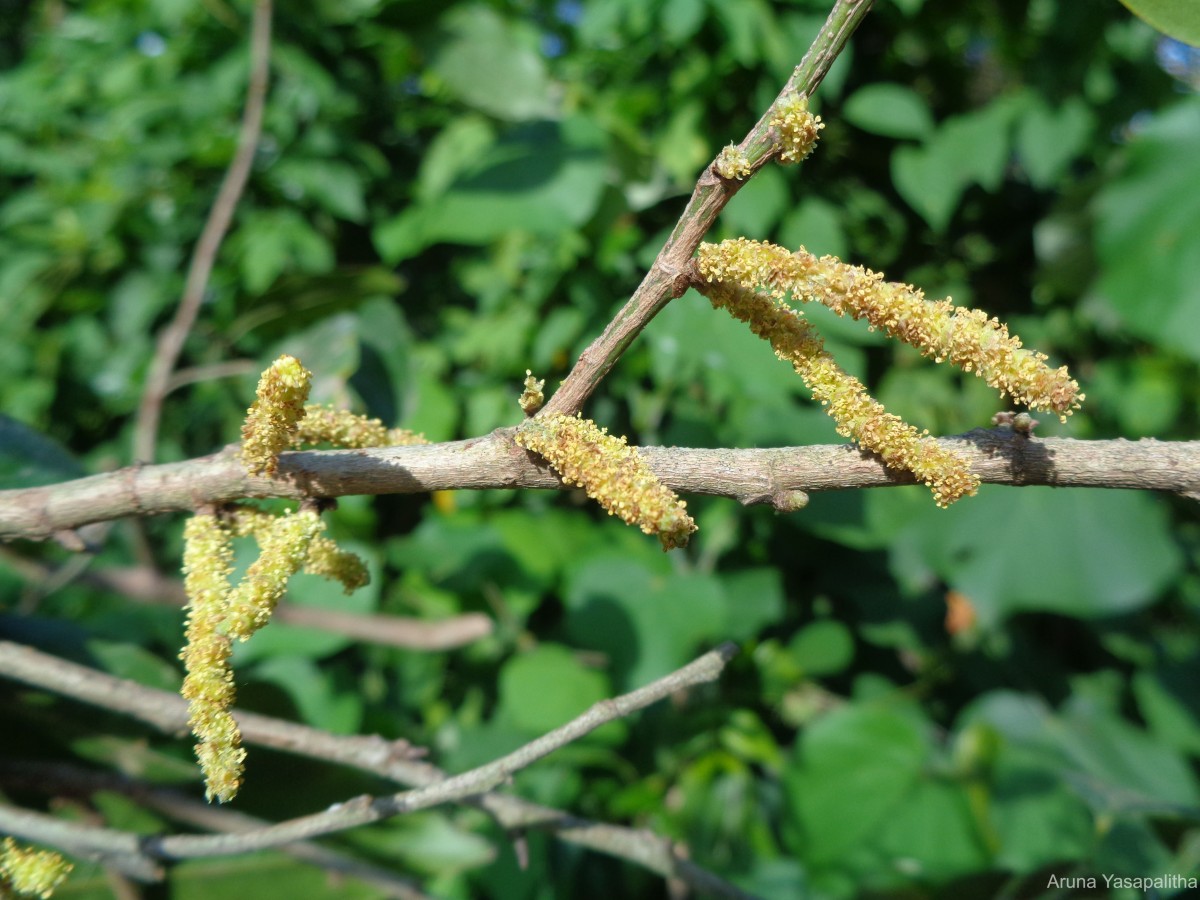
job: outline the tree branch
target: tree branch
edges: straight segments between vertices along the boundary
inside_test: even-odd
[[[260,137],[268,82],[271,35],[271,0],[256,0],[250,42],[250,73],[238,143],[191,259],[184,290],[172,321],[159,335],[155,353],[148,370],[138,410],[134,436],[133,457],[135,461],[153,461],[163,401],[168,391],[171,375],[198,314],[216,258],[246,184]]]
[[[454,489],[565,489],[555,473],[512,442],[512,429],[501,429],[483,437],[439,444],[359,450],[293,452],[282,454],[278,479],[248,476],[235,449],[185,462],[129,468],[54,485],[0,492],[0,540],[43,539],[98,521],[192,510],[201,504],[219,504],[249,497],[333,497],[358,494],[405,494]],[[1017,486],[1035,485],[1200,492],[1200,442],[1040,439],[999,428],[973,431],[940,440],[956,449],[984,482]],[[796,509],[795,493],[913,484],[910,474],[889,470],[876,456],[846,444],[770,449],[639,448],[651,468],[662,481],[677,492],[729,497],[744,504],[769,503],[783,510]]]
[[[539,415],[572,414],[580,410],[584,403],[639,333],[672,299],[681,295],[687,287],[686,269],[695,251],[723,208],[749,179],[724,179],[716,171],[713,161],[702,174],[681,217],[635,293],[597,339],[584,352]],[[838,0],[822,28],[776,100],[795,92],[811,97],[832,64],[871,7],[873,0]],[[739,145],[754,161],[752,174],[772,159],[769,123],[774,107],[773,103]]]
[[[467,645],[490,635],[494,630],[494,621],[483,613],[469,613],[432,620],[382,614],[356,613],[321,607],[294,605],[285,599],[272,614],[272,621],[347,636],[366,643],[424,651],[443,651]],[[183,607],[187,602],[182,580],[166,577],[149,567],[110,567],[92,571],[70,572],[71,578],[94,587],[118,593],[133,601]],[[62,570],[89,562],[89,557],[74,556],[58,569],[42,561],[27,558],[8,548],[0,546],[0,562],[11,567],[24,579],[40,588],[63,580]]]
[[[747,895],[683,857],[671,841],[647,831],[595,823],[503,793],[481,792],[461,799],[488,812],[507,830],[539,829],[552,831],[558,839],[634,863],[667,878],[677,878],[699,890],[721,897],[743,898]],[[183,736],[188,732],[186,702],[176,694],[144,687],[12,642],[0,641],[0,675],[127,715],[167,733]],[[235,715],[245,742],[355,768],[407,785],[430,787],[446,783],[446,775],[436,767],[414,758],[414,749],[404,741],[390,741],[379,736],[336,736],[319,730],[252,713],[239,712]],[[660,682],[600,706],[640,697],[646,705],[655,700],[644,693],[655,689],[669,691],[715,679],[734,648],[727,644]]]
[[[87,798],[99,791],[119,792],[142,806],[169,818],[213,832],[240,833],[266,827],[266,821],[231,809],[202,802],[175,791],[157,787],[116,773],[96,772],[65,764],[38,762],[2,762],[0,766],[0,782],[11,787]],[[311,842],[301,842],[279,848],[283,853],[328,871],[349,876],[382,890],[385,896],[406,900],[430,900],[414,880]],[[95,828],[68,822],[68,829],[55,829],[62,839],[52,844],[73,855],[86,856],[93,845]],[[147,856],[145,860],[146,872],[158,869],[159,861]],[[5,814],[10,810],[0,806],[0,831],[5,831]]]

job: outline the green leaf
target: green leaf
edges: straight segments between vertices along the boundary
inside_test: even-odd
[[[832,865],[864,842],[899,809],[916,786],[928,752],[927,741],[922,728],[912,716],[893,709],[872,705],[852,705],[837,709],[815,722],[796,744],[793,765],[785,771],[784,784],[790,827],[787,837],[791,850],[812,867]]]
[[[1124,170],[1101,191],[1095,200],[1096,244],[1100,265],[1098,288],[1130,332],[1200,361],[1200,230],[1194,226],[1200,218],[1200,191],[1180,191],[1180,185],[1200,184],[1200,97],[1186,98],[1158,115],[1134,136],[1127,149]]]
[[[976,112],[948,119],[918,147],[906,146],[898,148],[893,155],[891,165],[893,181],[901,196],[937,231],[944,231],[964,191],[972,184],[978,183],[987,190],[994,190],[999,186],[1009,155],[1009,126],[1021,100],[1015,97],[1011,102],[996,102]]]
[[[431,67],[454,96],[467,105],[502,119],[521,121],[549,116],[554,111],[549,96],[549,82],[542,59],[537,50],[536,34],[529,26],[503,18],[488,6],[477,4],[455,8],[444,17],[442,23],[451,36],[434,58]]]
[[[790,202],[790,192],[787,178],[782,167],[775,166],[762,169],[736,194],[721,213],[721,224],[732,233],[768,237]]]
[[[846,260],[849,250],[849,242],[843,226],[840,210],[836,205],[819,197],[807,197],[785,214],[779,227],[778,238],[780,244],[794,250],[802,246],[810,252],[819,255],[833,255]]]
[[[0,412],[0,488],[11,489],[38,486],[80,477],[85,473],[83,467],[57,442],[24,424]]]
[[[600,151],[605,137],[592,122],[574,117],[558,124],[538,123],[517,128],[486,152],[470,172],[459,176],[443,195],[429,198],[377,227],[373,236],[378,252],[391,264],[410,257],[428,245],[444,241],[472,245],[487,244],[509,231],[519,229],[548,237],[581,225],[593,215],[606,180],[605,163]]]
[[[1045,189],[1051,187],[1063,174],[1069,163],[1088,149],[1096,117],[1080,98],[1071,98],[1056,110],[1040,101],[1034,102],[1018,123],[1016,145],[1021,162],[1034,186]]]
[[[881,82],[863,86],[846,100],[842,112],[843,117],[851,123],[866,131],[888,137],[919,139],[934,133],[934,122],[926,100],[913,89],[897,84]]]
[[[880,849],[887,858],[906,861],[906,875],[928,879],[946,879],[986,867],[990,861],[972,811],[968,792],[957,784],[927,776],[918,781],[913,791],[885,822],[879,838]]]
[[[1120,0],[1130,11],[1166,35],[1193,46],[1200,46],[1200,5],[1192,0]]]
[[[588,558],[569,573],[565,593],[568,635],[579,645],[608,653],[622,689],[643,685],[688,662],[702,642],[720,637],[730,608],[716,578],[699,574],[663,573],[630,556],[602,552]]]
[[[499,678],[500,713],[513,725],[535,734],[545,733],[584,713],[589,707],[608,696],[610,691],[607,679],[601,672],[585,668],[567,648],[551,644],[541,644],[534,650],[514,656],[504,665]]]
[[[1184,559],[1171,531],[1165,506],[1149,495],[1131,491],[1058,491],[1048,488],[999,488],[984,485],[979,494],[943,511],[935,508],[929,498],[914,491],[903,497],[901,491],[874,492],[866,498],[868,520],[873,522],[876,538],[889,546],[892,571],[918,576],[922,566],[971,599],[986,624],[1025,609],[1091,618],[1125,613],[1151,605],[1180,570]]]
[[[284,159],[269,170],[269,174],[287,198],[296,201],[310,200],[333,215],[354,222],[362,222],[366,215],[362,179],[352,166],[336,160],[292,160]]]
[[[131,643],[94,639],[86,643],[88,654],[99,662],[101,669],[116,677],[131,680],[146,686],[174,692],[179,689],[182,679],[181,669],[176,665],[169,663],[150,651]]]
[[[360,728],[363,714],[363,702],[357,692],[339,691],[331,679],[320,670],[312,660],[291,656],[267,659],[253,666],[250,671],[253,678],[276,685],[286,693],[295,705],[303,721],[311,726],[339,734],[353,734]]]
[[[800,630],[789,643],[788,649],[803,673],[811,678],[837,674],[850,664],[854,655],[854,641],[849,629],[841,622],[834,620],[821,620],[813,623]]]

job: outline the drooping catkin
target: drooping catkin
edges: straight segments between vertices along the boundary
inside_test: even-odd
[[[827,256],[818,258],[802,248],[794,253],[769,243],[740,238],[701,246],[697,260],[698,271],[709,283],[733,283],[749,290],[761,291],[781,304],[789,293],[795,300],[820,302],[839,314],[862,320],[939,362],[946,361],[975,374],[1002,393],[1031,408],[1051,411],[1066,419],[1085,398],[1065,367],[1049,368],[1044,354],[1023,348],[1021,340],[1002,323],[979,310],[954,306],[949,300],[927,301],[920,290],[905,284],[885,281],[881,274]]]
[[[930,488],[938,505],[943,507],[966,495],[974,494],[980,484],[964,458],[885,410],[880,403],[868,395],[860,381],[842,370],[825,348],[814,327],[795,312],[766,295],[731,281],[703,285],[699,288],[716,308],[721,308],[748,325],[753,333],[769,342],[779,358],[790,363],[835,422],[838,432],[879,455],[888,466],[908,471]]]
[[[205,777],[207,798],[226,802],[234,797],[240,787],[245,756],[239,729],[230,712],[235,698],[235,689],[229,659],[232,652],[231,638],[221,630],[228,607],[233,555],[230,530],[213,514],[199,514],[189,519],[185,527],[183,567],[188,605],[185,646],[181,654],[186,673],[181,694],[189,702],[189,722],[197,742],[195,750]]]

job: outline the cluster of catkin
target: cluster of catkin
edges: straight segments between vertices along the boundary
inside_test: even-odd
[[[1043,354],[1023,348],[1020,340],[1002,323],[979,310],[956,307],[947,300],[928,301],[913,286],[885,281],[882,275],[828,256],[818,258],[802,248],[795,252],[767,243],[740,238],[701,246],[696,261],[697,287],[716,308],[724,309],[770,343],[777,356],[791,364],[837,423],[838,432],[881,456],[889,466],[909,471],[931,489],[940,507],[975,492],[979,482],[962,456],[892,415],[867,394],[861,382],[844,372],[826,351],[817,332],[787,300],[822,303],[838,314],[866,320],[870,327],[909,344],[937,362],[949,362],[984,379],[990,385],[1030,408],[1052,411],[1064,419],[1080,406],[1083,396],[1065,368],[1050,368]]]
[[[368,583],[368,573],[363,560],[339,547],[323,534],[324,524],[316,507],[308,504],[298,511],[276,516],[259,509],[244,506],[200,512],[185,524],[183,570],[189,603],[185,646],[181,654],[186,672],[182,693],[189,702],[189,719],[209,798],[225,802],[235,797],[242,780],[245,756],[238,727],[230,712],[236,695],[230,661],[234,640],[244,641],[266,624],[294,574],[301,571],[339,581],[348,593]],[[387,429],[379,421],[307,403],[312,375],[294,357],[282,356],[263,374],[243,428],[242,458],[248,472],[258,475],[276,475],[280,453],[288,447],[324,443],[353,448],[424,442],[423,437],[401,429]],[[234,538],[251,536],[259,545],[259,555],[238,584],[232,584]]]

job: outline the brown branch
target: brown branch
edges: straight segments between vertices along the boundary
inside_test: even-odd
[[[487,792],[461,800],[486,810],[511,832],[534,828],[552,831],[558,839],[640,865],[666,878],[675,878],[711,895],[739,898],[747,895],[683,857],[674,843],[651,832],[595,823],[503,793]],[[188,732],[186,702],[176,694],[144,687],[12,642],[0,641],[0,675],[135,718],[167,733],[183,736]],[[436,767],[414,758],[414,751],[406,742],[387,740],[379,736],[342,736],[252,713],[239,712],[235,715],[245,742],[332,763],[350,766],[406,785],[431,786],[443,783],[447,776]],[[705,656],[703,665],[717,667],[715,656],[733,652],[728,645]],[[715,678],[719,672],[699,671],[696,683]]]
[[[74,856],[97,862],[135,880],[146,882],[160,881],[163,876],[163,870],[159,862],[147,856],[140,847],[141,837],[130,832],[77,824],[51,815],[0,804],[0,829],[3,833],[41,844],[60,848]]]
[[[13,788],[88,798],[100,791],[121,793],[144,807],[171,819],[212,832],[235,834],[259,829],[268,825],[266,821],[231,809],[202,802],[175,791],[157,787],[116,773],[98,772],[58,763],[0,761],[0,784]],[[382,891],[385,896],[405,900],[429,900],[416,881],[311,842],[302,842],[280,847],[281,852],[330,872],[352,877]],[[86,855],[95,842],[94,828],[64,821],[62,828],[44,822],[47,832],[56,832],[57,838],[46,842],[72,855]],[[145,866],[148,873],[156,870],[161,862],[146,855]],[[0,832],[4,831],[5,808],[0,808]]]
[[[366,643],[423,651],[443,651],[467,645],[490,635],[494,630],[494,621],[483,613],[470,613],[433,620],[378,614],[345,612],[335,609],[290,604],[285,600],[272,615],[273,621],[347,636]],[[83,572],[70,571],[71,579],[105,590],[120,594],[133,601],[182,607],[188,601],[180,579],[166,577],[149,567],[115,567]],[[14,569],[21,577],[39,587],[64,581],[62,570],[89,563],[89,557],[73,557],[59,569],[39,560],[27,558],[5,547],[0,547],[0,561]]]
[[[722,178],[714,168],[715,160],[703,172],[682,215],[639,287],[601,335],[586,349],[539,415],[575,414],[643,328],[675,297],[680,296],[687,287],[686,270],[693,254],[723,208],[751,176],[739,180]],[[778,96],[776,102],[795,92],[811,97],[833,63],[871,7],[873,0],[837,0],[820,32]],[[754,161],[752,174],[775,156],[769,124],[775,108],[774,102],[738,146]]]
[[[148,370],[139,406],[134,436],[133,457],[135,461],[153,461],[163,401],[168,392],[171,375],[198,314],[216,258],[246,184],[260,137],[268,82],[271,35],[271,0],[256,0],[250,42],[250,72],[238,143],[191,259],[183,293],[172,322],[159,334],[155,353]]]
[[[249,497],[333,497],[357,494],[406,494],[453,489],[564,489],[556,475],[512,442],[510,428],[483,437],[448,443],[362,450],[283,453],[278,479],[248,476],[233,450],[185,462],[129,468],[50,486],[0,491],[0,540],[43,539],[98,521],[192,510],[201,504],[219,504]],[[940,439],[960,452],[984,482],[1017,486],[1035,485],[1200,492],[1200,442],[1038,439],[998,427]],[[848,444],[772,449],[702,449],[647,447],[640,450],[655,474],[676,492],[730,497],[745,504],[768,503],[785,510],[796,509],[796,493],[912,484],[911,475],[887,469],[877,457]]]

